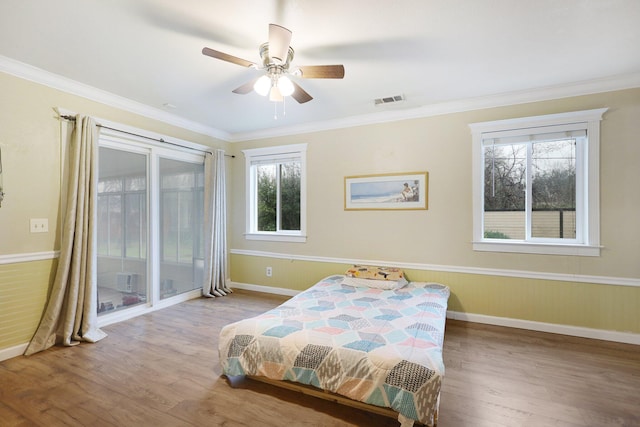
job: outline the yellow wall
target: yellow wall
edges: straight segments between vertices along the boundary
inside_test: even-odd
[[[42,310],[46,301],[49,288],[48,284],[52,281],[57,263],[54,259],[38,261],[0,265],[0,349],[29,342],[40,321]]]
[[[410,279],[439,281],[452,287],[451,309],[462,312],[620,331],[640,333],[640,287],[463,273],[455,269],[473,268],[494,271],[520,270],[527,272],[639,280],[640,229],[636,220],[640,205],[640,194],[633,186],[640,181],[640,145],[637,141],[640,130],[640,89],[371,125],[231,144],[20,79],[0,72],[0,146],[2,150],[6,198],[0,209],[0,257],[57,250],[60,212],[60,125],[52,108],[59,107],[182,139],[224,149],[238,157],[228,163],[230,241],[232,281],[303,291],[326,275],[343,272],[349,263],[313,260],[324,257],[340,260],[366,260],[415,264],[426,268],[407,269]],[[483,253],[471,250],[471,137],[467,123],[602,107],[610,107],[602,124],[601,170],[601,230],[603,249],[600,258]],[[308,243],[281,243],[244,240],[245,192],[243,149],[293,143],[308,143]],[[0,264],[0,350],[26,343],[37,325],[54,272],[56,260]],[[429,171],[429,211],[343,211],[343,176],[421,170]],[[49,218],[49,233],[29,233],[29,218]],[[265,266],[273,266],[273,278],[264,277]],[[285,259],[287,254],[310,259],[305,261]],[[264,256],[272,253],[283,254],[285,258]],[[262,256],[242,255],[254,251]]]
[[[640,333],[640,293],[638,287],[626,286],[611,286],[599,284],[474,274],[416,269],[404,269],[408,279],[412,281],[437,282],[446,284],[452,289],[448,309],[456,312],[487,315],[506,318],[623,332]],[[325,277],[345,272],[351,265],[343,263],[293,260],[263,256],[239,255],[231,255],[231,276],[239,282],[301,291]],[[265,277],[265,270],[268,265],[273,269],[273,277]]]
[[[182,129],[53,89],[0,72],[0,147],[2,151],[3,175],[5,198],[0,209],[0,349],[21,345],[29,341],[40,319],[48,291],[53,278],[56,263],[54,259],[13,263],[11,257],[22,254],[49,253],[59,249],[61,145],[61,123],[56,117],[53,107],[59,107],[118,123],[151,131],[167,136],[228,150],[229,144],[211,137]],[[49,218],[49,233],[29,233],[29,218]]]
[[[420,265],[411,279],[435,278],[452,287],[451,309],[462,312],[610,330],[640,333],[640,287],[607,285],[608,279],[638,285],[640,277],[640,228],[637,224],[640,194],[633,186],[640,181],[640,145],[637,141],[640,134],[640,88],[578,97],[305,134],[235,143],[232,148],[239,158],[232,175],[233,194],[245,193],[243,149],[282,144],[308,143],[308,240],[305,244],[244,240],[245,197],[233,197],[230,245],[235,252],[232,258],[232,281],[293,289],[305,289],[324,275],[344,272],[344,265],[312,260],[323,257],[340,260],[366,260]],[[609,107],[601,126],[601,257],[556,256],[506,253],[473,252],[471,244],[472,233],[471,136],[468,123],[599,108]],[[429,209],[425,211],[345,211],[343,207],[344,177],[352,175],[417,171],[429,171]],[[303,262],[268,257],[273,254],[311,259]],[[467,268],[487,270],[487,274],[465,274]],[[267,278],[264,273],[267,265],[273,267],[273,277]],[[562,280],[547,280],[550,275],[562,276]],[[512,269],[518,273],[506,277]]]

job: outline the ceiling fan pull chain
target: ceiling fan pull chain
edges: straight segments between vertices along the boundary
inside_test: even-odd
[[[273,102],[274,106],[274,120],[277,120],[278,119],[277,114],[277,102]]]

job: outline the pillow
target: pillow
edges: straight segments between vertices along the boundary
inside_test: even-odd
[[[371,266],[355,265],[346,271],[345,276],[353,278],[367,279],[378,280],[393,281],[406,280],[402,269],[391,267],[381,267]]]
[[[401,288],[405,286],[408,282],[403,278],[397,281],[368,279],[357,278],[346,276],[343,279],[342,284],[355,287],[366,287],[375,289],[388,290],[396,290]]]

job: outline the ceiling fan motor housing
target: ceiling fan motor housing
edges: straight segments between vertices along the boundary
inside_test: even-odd
[[[279,66],[286,71],[294,57],[294,49],[289,45],[286,61],[283,63],[276,63],[277,59],[273,58],[269,55],[269,43],[265,42],[259,47],[260,56],[264,68],[269,69],[273,65]]]

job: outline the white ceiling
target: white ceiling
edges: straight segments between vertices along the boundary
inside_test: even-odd
[[[281,129],[357,120],[361,117],[402,117],[436,105],[508,94],[540,91],[579,84],[586,88],[598,81],[625,80],[635,86],[640,76],[640,0],[630,0],[206,0],[3,0],[0,4],[0,55],[133,101],[199,125],[231,140]],[[287,99],[285,117],[278,103],[278,119],[274,121],[274,104],[254,93],[236,95],[230,92],[260,72],[201,55],[204,46],[259,63],[258,46],[267,40],[269,23],[278,23],[294,32],[291,44],[295,51],[294,65],[345,64],[345,79],[300,79],[296,81],[315,99],[303,105]],[[373,99],[401,94],[407,99],[402,103],[374,107]]]

